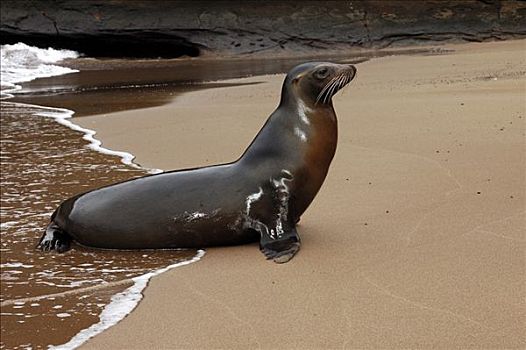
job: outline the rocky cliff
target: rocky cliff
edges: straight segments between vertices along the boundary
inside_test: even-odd
[[[373,48],[404,44],[427,43],[449,40],[478,41],[526,37],[526,2],[497,0],[398,0],[390,1],[376,0],[354,1],[171,1],[149,0],[70,0],[48,1],[24,0],[1,0],[0,5],[0,42],[7,43],[21,41],[34,45],[73,49],[91,56],[122,57],[168,57],[209,55],[236,56],[240,55],[315,54],[323,52],[347,50],[354,47]]]

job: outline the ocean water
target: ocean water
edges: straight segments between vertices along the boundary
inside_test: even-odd
[[[150,278],[171,268],[197,261],[205,252],[192,250],[120,251],[107,251],[76,247],[64,254],[42,253],[35,248],[52,213],[61,201],[75,194],[112,183],[160,171],[156,169],[144,169],[133,163],[133,155],[120,151],[105,149],[97,139],[94,131],[80,128],[71,119],[75,111],[53,107],[9,102],[21,89],[19,84],[43,77],[75,74],[77,70],[61,66],[60,61],[77,59],[80,55],[74,51],[35,48],[19,43],[1,46],[1,99],[0,103],[1,145],[0,257],[1,288],[0,302],[2,319],[0,349],[39,349],[53,347],[72,350],[91,337],[121,320],[134,308],[142,297],[141,293]]]

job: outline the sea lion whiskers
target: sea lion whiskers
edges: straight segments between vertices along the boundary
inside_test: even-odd
[[[332,95],[336,94],[339,90],[345,86],[346,82],[346,74],[343,74],[338,80],[337,88],[334,91]]]
[[[333,96],[342,88],[353,79],[350,72],[344,71],[336,76],[323,88],[318,97],[316,103],[318,103],[321,96],[322,103],[328,103]]]
[[[331,79],[322,90],[319,95],[316,103],[318,103],[320,99],[325,104],[329,102],[330,98],[334,95],[337,90],[335,92],[335,89],[338,85],[339,81],[344,74],[344,72],[342,72]]]
[[[332,83],[330,88],[328,89],[324,98],[324,102],[325,104],[329,102],[333,95],[336,93],[338,85],[339,78]]]
[[[342,86],[345,86],[347,77],[347,74],[343,74],[345,75],[342,75],[341,79],[339,79],[340,83],[339,81],[339,86],[338,90],[344,87]]]
[[[317,103],[323,98],[326,91],[330,88],[332,84],[337,78],[337,76],[335,76],[328,82],[320,92],[316,100],[316,104]]]
[[[337,76],[335,76],[324,86],[317,97],[316,102],[317,105],[320,100],[321,100],[324,94],[335,80],[339,77]]]
[[[342,83],[346,75],[342,74],[335,83],[335,87],[331,90],[331,98],[343,87]]]

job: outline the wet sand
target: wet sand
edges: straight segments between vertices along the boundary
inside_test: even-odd
[[[442,56],[399,56],[376,59],[359,64],[357,79],[334,99],[340,130],[338,150],[326,182],[298,227],[303,246],[296,258],[281,266],[265,260],[256,245],[208,249],[201,262],[173,270],[154,278],[138,308],[122,322],[88,342],[83,349],[193,348],[372,348],[525,348],[525,250],[526,246],[525,169],[525,40],[454,46],[456,53]],[[164,106],[79,118],[75,122],[97,131],[105,147],[132,152],[142,166],[166,169],[173,169],[232,161],[242,153],[278,102],[282,74],[234,80],[230,82],[259,84],[205,90],[183,94]]]

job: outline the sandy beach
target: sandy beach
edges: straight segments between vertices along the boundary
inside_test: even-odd
[[[477,44],[449,45],[454,53],[442,55],[397,56],[374,59],[358,64],[357,78],[333,99],[339,122],[338,149],[325,184],[299,224],[303,249],[288,263],[279,265],[264,259],[256,245],[208,249],[202,261],[154,277],[137,309],[115,326],[83,345],[83,349],[335,349],[456,348],[517,349],[526,347],[525,275],[526,217],[525,92],[526,40]],[[106,148],[131,152],[142,166],[168,170],[228,162],[239,157],[278,103],[283,74],[225,81],[254,84],[201,90],[183,94],[163,106],[77,118],[74,122],[95,131]]]

